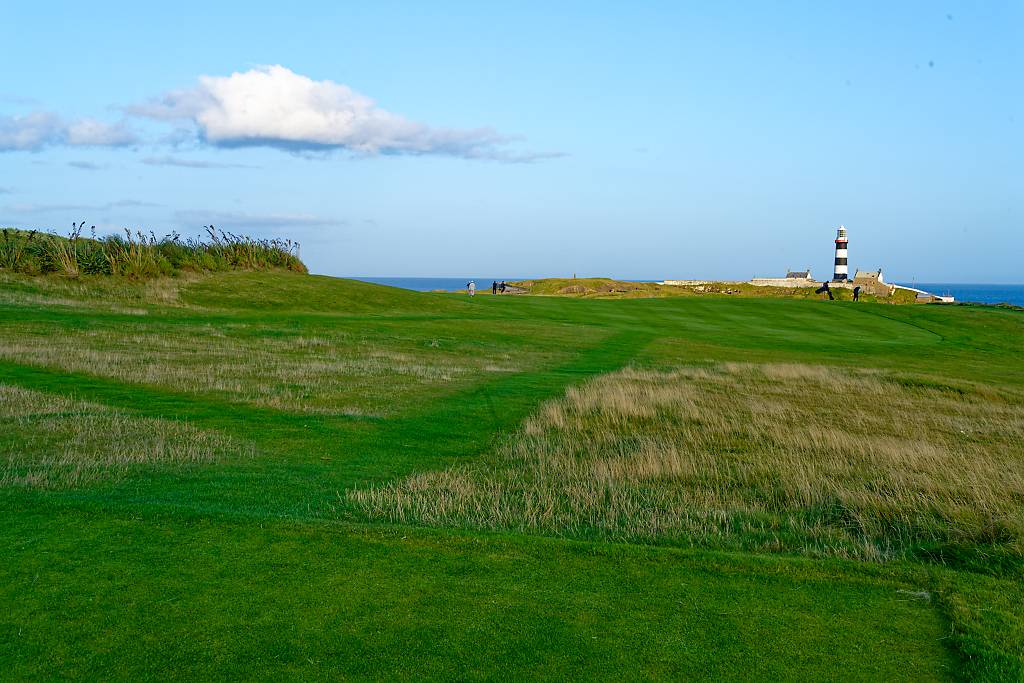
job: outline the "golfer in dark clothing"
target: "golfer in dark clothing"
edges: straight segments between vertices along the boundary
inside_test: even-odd
[[[855,301],[859,301],[859,296],[861,288],[860,286],[855,286],[853,290],[853,300]]]
[[[499,288],[501,293],[504,293],[506,290],[506,284],[503,280],[500,284]]]
[[[834,297],[829,286],[828,282],[823,282],[821,287],[817,289],[815,293],[827,293],[830,300],[834,300]]]
[[[492,281],[492,295],[497,294],[498,284],[496,281]]]

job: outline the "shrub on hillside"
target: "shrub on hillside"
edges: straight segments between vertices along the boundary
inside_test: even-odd
[[[94,226],[89,237],[82,237],[84,222],[75,224],[68,237],[4,227],[0,241],[0,270],[32,275],[56,273],[71,277],[86,275],[116,275],[134,279],[145,279],[170,275],[183,271],[196,272],[220,271],[238,269],[252,270],[283,269],[301,273],[309,272],[298,256],[298,243],[290,240],[249,238],[218,230],[213,226],[205,226],[207,239],[183,238],[176,231],[159,238],[153,233],[125,230],[125,235],[96,236]]]

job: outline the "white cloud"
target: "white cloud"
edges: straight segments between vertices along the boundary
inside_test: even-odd
[[[218,146],[270,146],[293,150],[317,150],[344,149],[360,154],[436,154],[507,161],[531,161],[558,155],[542,154],[516,154],[503,148],[511,139],[490,128],[459,129],[431,127],[380,108],[369,98],[344,85],[328,80],[316,81],[278,65],[261,67],[224,77],[201,76],[197,88],[169,92],[157,100],[126,109],[130,114],[166,121],[184,120],[194,124],[202,140]]]
[[[66,122],[59,116],[51,112],[39,111],[20,116],[6,117],[0,115],[0,151],[36,151],[48,146],[59,145],[82,146],[125,146],[137,142],[137,138],[124,123],[108,124],[95,119],[87,118]]]
[[[0,103],[9,104],[34,106],[39,104],[37,100],[30,98],[8,94],[0,94]]]
[[[138,140],[123,122],[115,124],[109,124],[90,118],[84,118],[73,122],[68,125],[66,131],[67,144],[75,146],[121,146],[133,144]]]
[[[141,160],[142,164],[154,166],[167,166],[200,169],[215,169],[219,168],[250,169],[259,167],[242,164],[232,163],[225,163],[200,160],[186,159],[169,156],[164,156],[160,157],[148,157]]]
[[[50,144],[60,136],[61,124],[59,117],[52,113],[46,112],[34,112],[23,116],[9,117],[0,117],[0,151],[19,150],[34,150]]]
[[[565,155],[557,153],[517,152],[508,147],[515,140],[488,127],[464,129],[428,126],[378,107],[374,101],[343,84],[328,80],[316,81],[279,65],[261,67],[225,76],[201,76],[195,88],[172,91],[148,103],[124,108],[131,115],[170,123],[178,128],[164,143],[182,143],[182,132],[201,142],[220,147],[267,146],[298,152],[346,150],[362,157],[383,154],[444,155],[524,164]],[[133,145],[141,141],[125,122],[109,123],[89,117],[67,120],[52,112],[38,111],[21,116],[0,116],[0,151],[37,151],[50,146],[86,146],[113,147]],[[203,168],[241,168],[241,165],[179,159],[168,156],[142,159],[144,164]]]
[[[19,213],[47,213],[73,211],[107,211],[119,208],[137,208],[160,207],[160,204],[130,199],[123,199],[100,204],[76,204],[72,203],[62,204],[44,204],[22,203],[5,206],[6,210]]]
[[[345,221],[304,213],[288,213],[254,214],[242,212],[230,212],[203,210],[176,211],[175,218],[181,225],[190,227],[213,224],[218,228],[228,230],[252,230],[278,228],[323,227],[345,225]]]

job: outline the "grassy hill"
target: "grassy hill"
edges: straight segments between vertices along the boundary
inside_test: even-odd
[[[275,271],[210,273],[141,280],[82,275],[77,278],[0,273],[0,669],[4,678],[396,678],[400,679],[587,678],[1014,680],[1024,675],[1024,363],[1024,314],[1010,310],[718,296],[610,300],[566,297],[474,297],[416,293],[363,283]]]
[[[509,283],[524,289],[530,294],[546,296],[566,296],[584,298],[634,298],[704,296],[717,297],[725,296],[767,298],[785,298],[809,300],[821,300],[823,295],[815,294],[814,288],[794,287],[757,286],[746,282],[714,282],[698,285],[667,285],[651,282],[637,282],[623,281],[606,278],[546,278]],[[860,296],[864,302],[915,303],[915,295],[907,290],[897,290],[892,296],[878,297],[865,292]],[[852,300],[852,292],[842,288],[834,288],[833,295],[838,300]]]

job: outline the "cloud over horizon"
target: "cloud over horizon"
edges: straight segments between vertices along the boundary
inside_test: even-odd
[[[246,229],[314,227],[329,227],[346,225],[347,221],[303,213],[284,213],[254,214],[243,212],[230,212],[211,210],[184,210],[174,212],[175,221],[183,225],[214,225],[218,228],[231,230]]]
[[[37,111],[21,116],[0,116],[0,151],[37,151],[49,146],[61,145],[76,146],[96,146],[117,147],[135,144],[139,141],[136,135],[122,122],[111,124],[91,118],[82,118],[70,121],[66,121],[53,112]]]
[[[180,121],[193,124],[201,141],[221,147],[267,146],[292,151],[322,151],[340,149],[367,156],[382,154],[439,155],[516,162],[523,162],[562,155],[556,154],[516,154],[503,147],[514,140],[488,127],[468,129],[440,128],[416,122],[378,107],[373,100],[342,84],[328,80],[316,81],[278,65],[260,67],[226,76],[200,76],[197,87],[172,91],[155,100],[126,108],[128,114],[167,122]]]
[[[185,159],[169,156],[163,156],[161,157],[148,157],[141,160],[141,164],[153,166],[165,166],[200,169],[255,169],[260,167],[245,164],[231,163],[225,163],[209,161]]]
[[[163,205],[156,203],[130,199],[123,199],[97,204],[74,203],[60,204],[46,204],[24,203],[9,205],[3,208],[9,211],[21,213],[40,213],[74,211],[104,211],[119,208],[142,208],[159,207]]]

